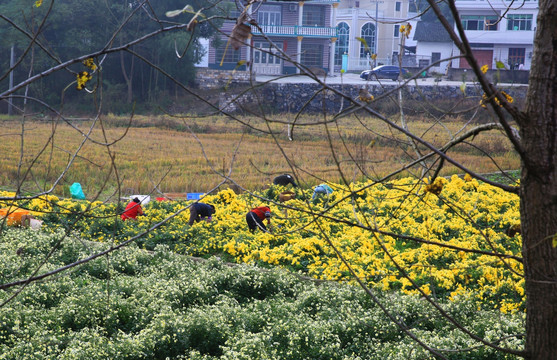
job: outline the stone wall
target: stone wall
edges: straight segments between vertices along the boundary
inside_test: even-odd
[[[196,68],[196,78],[195,82],[197,87],[205,89],[223,88],[227,86],[235,85],[250,84],[250,71],[234,70],[218,70],[206,68]]]
[[[325,110],[329,113],[335,113],[351,105],[350,99],[357,99],[361,85],[331,85],[331,90],[323,91],[319,85],[303,83],[298,84],[286,83],[269,83],[255,88],[239,97],[231,92],[221,93],[219,107],[226,112],[236,112],[245,109],[261,109],[270,113],[295,112],[299,111],[313,113],[321,112]],[[432,100],[454,99],[456,101],[464,98],[464,96],[474,98],[478,100],[483,92],[474,84],[468,84],[465,89],[465,96],[459,86],[439,85],[409,85],[403,90],[406,98],[412,98],[419,101],[423,99]],[[499,87],[517,100],[525,99],[527,86]],[[376,97],[396,89],[396,85],[367,85],[368,91]],[[349,99],[341,97],[341,93],[346,95]]]

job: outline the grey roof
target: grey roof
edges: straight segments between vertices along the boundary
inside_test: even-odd
[[[440,22],[431,22],[419,21],[416,26],[416,30],[414,36],[414,40],[418,41],[431,42],[452,42],[450,37],[446,30]]]

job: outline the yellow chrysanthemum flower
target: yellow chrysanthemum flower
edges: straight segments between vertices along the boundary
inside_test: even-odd
[[[433,183],[427,185],[426,184],[425,191],[436,195],[439,195],[443,189],[444,183],[443,178],[439,177],[437,177]]]

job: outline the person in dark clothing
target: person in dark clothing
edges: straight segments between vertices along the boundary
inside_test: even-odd
[[[198,222],[202,220],[209,222],[212,220],[212,215],[216,212],[214,205],[207,204],[198,202],[193,204],[190,208],[190,216],[188,224],[191,226],[194,222]]]
[[[282,174],[284,175],[280,175],[274,178],[273,183],[276,185],[280,185],[287,186],[288,184],[292,184],[293,187],[297,187],[297,185],[292,176],[288,174]]]
[[[127,205],[124,211],[121,215],[121,219],[125,221],[126,220],[131,219],[135,220],[138,216],[143,215],[143,211],[140,202],[139,198],[136,197]]]
[[[249,229],[252,233],[258,228],[266,232],[268,231],[267,228],[263,222],[265,220],[267,220],[267,225],[270,226],[270,222],[271,212],[269,207],[256,207],[246,214],[246,221],[248,225]]]

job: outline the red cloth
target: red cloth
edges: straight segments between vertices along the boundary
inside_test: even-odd
[[[265,213],[268,212],[270,213],[270,208],[268,207],[258,207],[251,210],[251,212],[255,213],[261,220],[265,220],[266,218]]]
[[[132,219],[136,219],[137,216],[143,214],[142,208],[140,204],[133,201],[126,206],[126,207],[124,211],[121,216],[122,221],[123,220]]]

